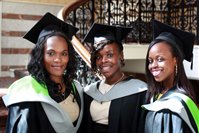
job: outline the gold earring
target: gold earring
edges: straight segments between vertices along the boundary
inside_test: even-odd
[[[177,77],[178,71],[178,67],[176,63],[175,68],[175,74]]]

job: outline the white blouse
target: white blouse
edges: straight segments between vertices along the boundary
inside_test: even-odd
[[[108,121],[109,111],[111,101],[105,102],[98,102],[94,100],[91,103],[90,107],[90,111],[91,115],[93,121],[97,123],[108,125]],[[99,91],[103,94],[107,93],[114,85],[110,85],[106,84],[104,80],[100,83],[99,87]]]
[[[68,114],[72,121],[73,123],[76,119],[77,120],[78,117],[80,112],[78,104],[75,99],[75,101],[73,101],[74,96],[71,94],[65,99],[65,100],[59,103],[65,112]]]

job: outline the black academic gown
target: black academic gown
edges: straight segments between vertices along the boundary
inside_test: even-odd
[[[145,89],[140,92],[138,92],[134,94],[130,94],[126,96],[124,96],[111,100],[110,108],[109,112],[109,116],[108,121],[109,121],[108,128],[108,132],[106,133],[141,133],[143,128],[139,128],[141,123],[143,122],[142,111],[141,106],[144,102],[145,101],[145,97],[146,89]],[[84,106],[85,104],[84,111],[84,115],[82,125],[83,123],[85,133],[96,133],[94,132],[93,131],[93,127],[95,123],[92,120],[90,113],[90,106],[91,102],[95,99],[93,97],[88,95],[89,94],[84,93],[84,102],[85,100]],[[127,86],[123,85],[129,89],[135,89],[134,86]],[[137,84],[141,84],[139,85],[143,87],[145,86],[146,87],[145,85],[143,86],[143,82],[141,82]],[[125,84],[126,80],[125,82],[124,80],[122,84]],[[131,79],[126,79],[129,80]],[[111,88],[114,89],[116,88]]]
[[[154,103],[150,104],[147,105],[147,112],[145,126],[145,133],[198,133],[197,125],[194,120],[192,115],[195,115],[195,119],[199,119],[198,114],[191,114],[190,110],[189,110],[187,105],[178,95],[178,93],[183,96],[184,94],[181,93],[176,90],[178,89],[173,88],[165,94],[158,100],[157,100],[155,104]],[[199,112],[197,106],[193,109],[197,112]],[[188,122],[189,120],[189,124],[187,124]]]
[[[56,133],[44,111],[43,108],[39,102],[22,102],[24,103],[20,103],[12,105],[9,108],[9,112],[6,127],[6,133]],[[80,129],[79,129],[77,133],[81,133]],[[74,123],[75,126],[77,121],[75,122]]]
[[[29,76],[23,78],[16,82],[10,87],[11,93],[12,94],[8,94],[4,97],[4,101],[8,106],[9,112],[6,127],[6,133],[56,133],[56,131],[53,127],[51,122],[50,121],[49,116],[49,112],[48,112],[43,108],[47,107],[46,109],[51,110],[50,112],[51,118],[56,119],[58,120],[52,121],[58,126],[62,129],[67,128],[71,128],[69,127],[63,127],[63,123],[62,120],[65,121],[65,117],[64,119],[60,119],[60,116],[65,116],[58,110],[62,110],[59,105],[48,96],[48,93],[42,93],[38,91],[43,89],[39,85],[39,84],[34,81],[34,79]],[[81,106],[81,100],[80,95],[78,90],[77,98],[77,102],[80,107],[80,111],[82,109]],[[31,92],[35,93],[35,91],[31,90],[31,86],[36,86],[40,88],[36,89],[36,90],[38,94],[34,95],[36,94],[31,95]],[[20,86],[24,86],[24,89],[20,90]],[[73,123],[75,127],[77,123],[77,121]],[[30,90],[25,93],[24,92],[24,90]],[[23,84],[24,81],[28,83]],[[14,92],[16,92],[16,98],[15,96]],[[76,131],[79,133],[80,131],[81,130]],[[21,95],[20,91],[23,92]],[[23,94],[27,94],[28,95],[22,95]],[[21,98],[17,97],[21,96]],[[48,117],[47,115],[46,113],[48,113]],[[78,122],[80,118],[78,118]],[[34,84],[36,83],[37,85]],[[31,100],[34,99],[36,100]],[[47,101],[50,100],[49,102]]]
[[[42,107],[40,102],[22,102],[24,103],[20,103],[14,104],[9,107],[9,112],[6,127],[6,133],[55,133],[55,131],[51,125]]]

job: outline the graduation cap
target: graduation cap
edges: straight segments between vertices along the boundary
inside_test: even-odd
[[[63,33],[71,40],[73,35],[78,31],[78,28],[75,27],[61,20],[55,16],[48,12],[26,33],[23,37],[24,38],[35,44],[36,44],[39,39],[45,37],[49,35],[52,35],[57,32]]]
[[[132,29],[131,27],[124,27],[117,25],[109,25],[94,23],[91,27],[87,34],[86,35],[84,39],[84,42],[90,43],[94,45],[94,47],[97,47],[100,42],[108,40],[111,41],[121,42],[127,35]]]
[[[166,24],[164,24],[156,20],[153,20],[153,37],[156,41],[156,39],[164,40],[170,43],[176,47],[176,48],[180,48],[181,51],[183,55],[183,58],[188,61],[192,61],[193,53],[192,54],[194,41],[195,39],[195,35],[191,33],[175,28],[170,26]]]

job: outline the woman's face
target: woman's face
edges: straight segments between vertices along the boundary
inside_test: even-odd
[[[105,45],[102,49],[98,51],[96,61],[96,65],[99,70],[103,76],[107,79],[113,78],[117,78],[118,74],[121,74],[121,59],[123,59],[123,52],[119,52],[117,44],[114,41],[113,43]]]
[[[156,81],[158,82],[162,82],[166,85],[173,85],[174,78],[175,74],[175,68],[177,61],[176,63],[176,58],[172,56],[171,49],[171,47],[165,42],[160,42],[152,46],[152,47],[149,52],[148,60],[149,64],[148,63],[148,68],[151,73]]]
[[[68,45],[66,41],[63,37],[57,36],[53,36],[49,38],[48,38],[45,44],[44,49],[44,65],[49,74],[51,79],[54,81],[60,80],[62,78],[64,71],[66,68],[69,60],[69,56]]]

